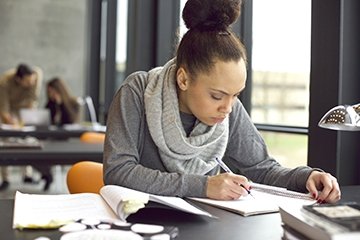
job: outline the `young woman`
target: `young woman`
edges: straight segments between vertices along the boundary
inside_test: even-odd
[[[63,80],[59,78],[55,77],[47,82],[47,96],[48,100],[45,107],[50,110],[51,119],[51,123],[54,125],[61,126],[65,124],[69,124],[77,122],[79,120],[80,112],[80,106],[75,97],[71,95],[69,90],[67,86]],[[35,166],[38,171],[41,172],[42,176],[41,178],[46,182],[43,188],[44,192],[48,190],[53,180],[50,166]]]
[[[50,80],[47,84],[47,93],[48,101],[45,107],[50,109],[51,117],[52,124],[57,125],[69,124],[74,123],[79,121],[80,107],[76,97],[72,96],[67,86],[63,80],[57,77]]]
[[[241,0],[188,0],[183,11],[183,19],[189,30],[183,37],[179,45],[176,57],[161,67],[153,69],[148,72],[136,72],[128,77],[115,96],[109,111],[104,152],[104,180],[106,184],[115,184],[155,194],[175,196],[209,197],[215,199],[235,199],[246,194],[250,186],[249,181],[279,186],[298,191],[309,192],[320,202],[334,202],[340,199],[340,190],[336,179],[328,173],[305,166],[292,169],[285,168],[268,155],[265,143],[238,98],[246,83],[246,54],[242,44],[229,27],[240,16]],[[221,173],[216,158],[222,159],[234,173]]]

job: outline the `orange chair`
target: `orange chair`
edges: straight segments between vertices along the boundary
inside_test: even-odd
[[[105,137],[105,133],[95,132],[85,132],[81,134],[80,139],[82,142],[91,143],[104,143]]]
[[[73,165],[69,170],[67,174],[67,185],[68,189],[71,194],[76,193],[98,193],[103,185],[104,187],[103,176],[103,164],[101,163],[89,161],[82,161]]]

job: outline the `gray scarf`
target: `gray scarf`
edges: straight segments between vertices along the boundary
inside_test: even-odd
[[[197,121],[190,135],[187,137],[180,118],[179,106],[176,85],[175,64],[175,60],[172,59],[162,67],[152,69],[149,73],[149,82],[144,93],[146,117],[150,133],[153,140],[159,149],[161,159],[168,171],[172,172],[198,174],[205,174],[217,166],[215,159],[216,157],[221,158],[224,154],[227,145],[229,132],[228,127],[228,117],[222,123],[211,126],[206,125],[199,121]]]

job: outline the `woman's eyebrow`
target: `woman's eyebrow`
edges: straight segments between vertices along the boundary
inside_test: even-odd
[[[229,94],[229,93],[222,90],[210,88],[210,90],[215,91],[221,93],[225,95],[231,95],[233,94]],[[241,93],[245,88],[244,86],[240,91],[232,95],[237,95]]]

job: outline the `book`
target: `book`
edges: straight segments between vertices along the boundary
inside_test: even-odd
[[[283,233],[282,240],[308,240],[310,239],[299,232],[288,226],[289,225],[282,224]]]
[[[155,195],[142,192],[120,186],[109,185],[102,187],[99,194],[93,193],[61,194],[54,195],[28,194],[17,191],[15,195],[13,222],[13,228],[23,229],[24,228],[57,228],[65,224],[81,219],[92,218],[96,218],[100,220],[112,221],[117,220],[125,221],[128,216],[145,207],[148,202],[155,202],[176,210],[198,215],[213,217],[210,213],[198,208],[181,198]]]
[[[300,206],[305,205],[312,204],[316,202],[309,194],[301,193],[293,191],[288,190],[285,188],[278,187],[255,183],[251,183],[251,195],[243,196],[238,199],[234,200],[216,200],[205,198],[190,198],[193,200],[208,204],[217,207],[230,211],[237,213],[243,216],[248,216],[269,213],[279,212],[279,206],[286,205]]]
[[[294,207],[284,206],[280,208],[280,213],[282,221],[288,227],[310,239],[323,240],[340,240],[344,239],[349,240],[356,239],[360,239],[360,206],[356,203],[338,203],[334,204],[316,204],[299,207]]]

